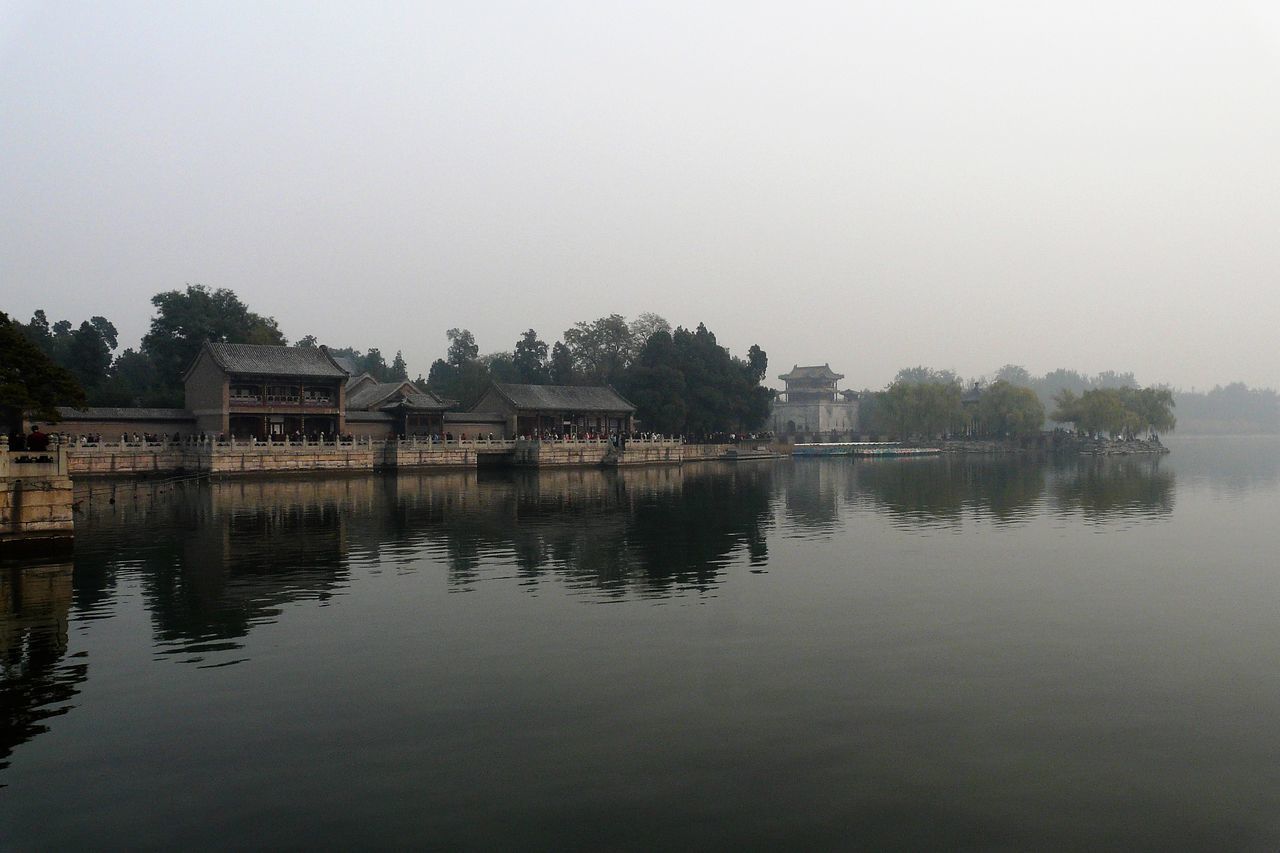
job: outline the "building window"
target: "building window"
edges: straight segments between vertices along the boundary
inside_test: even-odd
[[[267,391],[267,401],[269,404],[298,403],[298,388],[294,386],[268,386]]]
[[[332,404],[332,393],[331,389],[325,388],[306,388],[304,394],[304,399],[307,404],[316,405],[328,405]]]
[[[256,404],[261,402],[261,398],[259,392],[260,388],[253,386],[230,386],[230,402],[237,404]]]

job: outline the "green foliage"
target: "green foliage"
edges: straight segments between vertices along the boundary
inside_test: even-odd
[[[408,381],[408,371],[407,364],[403,356],[402,351],[398,350],[389,369],[390,381]]]
[[[451,328],[446,332],[446,336],[450,342],[446,358],[447,363],[453,366],[458,367],[468,362],[476,360],[479,354],[479,349],[471,332],[467,329]]]
[[[1195,433],[1234,433],[1239,434],[1280,433],[1280,397],[1275,390],[1267,388],[1251,388],[1245,384],[1237,382],[1222,386],[1217,386],[1206,392],[1178,392],[1174,394],[1179,416],[1179,423],[1184,431]]]
[[[1044,425],[1045,410],[1036,394],[1030,388],[1017,386],[1001,378],[984,389],[978,407],[978,427],[981,434],[996,437],[1018,437],[1038,434]]]
[[[1064,390],[1055,397],[1056,407],[1051,417],[1061,423],[1072,423],[1078,429],[1091,434],[1107,434],[1113,436],[1132,436],[1143,430],[1156,433],[1173,429],[1177,422],[1171,411],[1174,404],[1172,392],[1166,388],[1093,388],[1078,396],[1070,390]]]
[[[284,345],[286,341],[273,318],[261,316],[249,310],[233,291],[223,288],[212,290],[203,285],[188,285],[183,291],[173,290],[156,294],[151,301],[158,311],[151,321],[150,330],[142,339],[142,350],[154,363],[165,398],[172,405],[180,405],[183,397],[182,376],[206,341],[213,342]]]
[[[886,390],[874,394],[874,407],[878,421],[875,431],[905,438],[916,436],[931,438],[953,431],[964,422],[959,380],[948,371],[928,372],[936,378],[932,381],[922,381],[921,375],[912,370],[905,378],[902,373]]]
[[[571,354],[575,373],[589,383],[616,383],[630,364],[635,352],[635,342],[625,318],[616,313],[590,322],[579,322],[564,332],[564,342]]]
[[[487,389],[491,381],[490,364],[496,364],[500,373],[506,371],[508,376],[513,374],[515,368],[509,368],[511,356],[504,353],[491,355],[482,360],[478,357],[479,349],[472,333],[467,329],[451,328],[445,334],[450,343],[446,359],[438,359],[432,364],[427,379],[427,387],[442,398],[456,402],[462,409],[469,409],[477,402]],[[511,381],[507,378],[498,381]]]
[[[6,313],[0,312],[0,405],[11,428],[19,424],[23,411],[29,411],[43,420],[56,421],[58,417],[55,407],[59,405],[86,406],[85,394],[72,373],[59,365],[46,353],[26,336],[24,325],[10,320]]]
[[[487,372],[489,378],[492,382],[521,384],[523,380],[520,370],[515,361],[513,354],[505,352],[499,352],[483,356],[478,360]]]
[[[768,359],[763,351],[754,346],[756,364],[731,356],[727,349],[718,345],[714,335],[701,324],[692,332],[680,327],[672,335],[660,330],[651,335],[622,379],[621,390],[638,408],[638,416],[646,428],[666,433],[708,434],[720,432],[742,432],[757,429],[767,419],[773,392],[758,385]]]
[[[37,310],[29,323],[24,325],[14,322],[14,326],[31,342],[58,365],[71,372],[91,403],[99,403],[100,390],[110,381],[112,370],[112,352],[117,345],[118,333],[114,325],[104,317],[95,316],[74,328],[70,321],[62,320],[50,325],[43,310]]]
[[[950,370],[937,370],[922,366],[901,369],[894,379],[894,384],[913,385],[926,384],[953,385],[959,388],[962,384],[958,375]]]
[[[548,361],[548,345],[539,339],[535,330],[529,328],[516,343],[512,359],[515,370],[514,382],[528,384],[546,384],[551,376]]]
[[[548,367],[551,384],[570,385],[575,383],[576,378],[574,370],[572,353],[563,342],[557,342],[552,346]]]

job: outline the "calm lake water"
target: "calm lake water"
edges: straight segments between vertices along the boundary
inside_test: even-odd
[[[989,459],[803,460],[609,472],[473,473],[81,487],[75,558],[66,563],[5,570],[0,626],[0,849],[419,846],[444,849],[995,848],[1264,849],[1280,847],[1280,439],[1173,439],[1165,458],[1033,462]]]

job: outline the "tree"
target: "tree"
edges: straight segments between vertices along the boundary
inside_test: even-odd
[[[959,381],[918,381],[920,376],[913,371],[904,379],[902,375],[883,391],[875,395],[874,410],[877,416],[876,431],[889,433],[904,438],[914,436],[933,438],[956,428],[964,420]],[[930,374],[947,376],[948,371],[936,374],[929,370]]]
[[[528,384],[545,384],[549,377],[548,360],[548,345],[537,338],[536,330],[528,329],[515,344],[513,359],[518,382]]]
[[[402,352],[398,350],[394,358],[389,372],[391,381],[408,381],[408,376],[407,363],[403,357]]]
[[[662,331],[653,333],[624,374],[620,384],[625,395],[637,405],[639,418],[646,428],[669,433],[708,434],[723,432],[749,432],[759,427],[768,417],[773,391],[759,386],[759,364],[764,352],[757,347],[757,365],[732,356],[701,323],[694,332],[679,327],[672,335]]]
[[[630,364],[635,352],[634,338],[626,321],[621,315],[612,314],[590,322],[579,322],[564,333],[564,341],[571,354],[575,371],[589,381],[603,383],[615,383]]]
[[[318,348],[319,344],[315,335],[306,335],[295,342],[294,346],[300,348],[314,349]]]
[[[688,392],[672,336],[666,332],[655,332],[648,340],[628,374],[624,388],[627,398],[637,406],[638,417],[646,429],[665,434],[678,434],[684,432],[687,415],[686,399]]]
[[[504,351],[483,356],[478,361],[485,368],[489,380],[494,382],[509,383],[523,383],[524,380],[512,354]]]
[[[670,335],[671,327],[668,321],[655,313],[647,312],[641,314],[628,325],[632,339],[632,352],[638,354],[654,334],[662,332]]]
[[[203,285],[188,285],[183,291],[173,290],[156,294],[151,300],[157,311],[151,322],[150,329],[142,340],[142,350],[153,360],[167,399],[175,405],[182,400],[181,376],[206,342],[217,342],[282,345],[287,343],[273,318],[261,316],[249,310],[233,291],[223,288],[212,290]]]
[[[510,356],[504,353],[486,357],[484,362],[478,358],[478,347],[471,332],[465,329],[452,328],[445,333],[450,343],[446,359],[437,359],[432,365],[428,375],[427,384],[431,391],[447,399],[455,401],[466,409],[476,404],[491,382],[487,361],[500,357],[510,360]]]
[[[548,368],[552,384],[567,385],[573,384],[576,378],[574,371],[573,358],[569,348],[562,342],[556,342],[552,348]]]
[[[768,362],[767,353],[757,345],[752,345],[748,352],[748,363],[750,367],[752,375],[757,382],[762,381],[766,375]]]
[[[100,318],[93,318],[105,324],[106,336],[102,325],[96,325],[88,321],[83,322],[78,329],[69,334],[64,365],[73,373],[81,387],[91,394],[108,380],[112,362],[112,349],[117,336],[114,326]]]
[[[447,364],[457,367],[469,361],[473,361],[478,358],[479,350],[472,333],[468,329],[451,328],[445,333],[450,343],[446,357]]]
[[[57,364],[38,346],[28,338],[22,325],[10,320],[7,314],[0,312],[0,406],[11,429],[20,428],[23,412],[29,412],[43,420],[58,421],[57,405],[66,405],[82,408],[86,405],[85,393],[71,373]]]
[[[997,381],[1003,381],[1011,385],[1023,387],[1031,387],[1033,380],[1028,370],[1022,366],[1010,364],[1006,364],[996,371],[995,377]]]
[[[951,370],[936,370],[922,366],[901,369],[896,376],[894,382],[906,384],[950,384],[960,388],[962,383],[958,375]]]
[[[1000,378],[985,389],[978,405],[978,423],[983,434],[996,437],[1018,437],[1038,434],[1044,424],[1045,410],[1035,392],[1028,387],[1016,385]]]
[[[110,377],[93,395],[92,402],[97,405],[127,407],[135,406],[164,407],[171,401],[161,387],[158,373],[152,360],[147,354],[128,347],[115,358]]]
[[[390,371],[379,348],[370,348],[359,363],[362,371],[368,373],[380,382],[390,381]]]

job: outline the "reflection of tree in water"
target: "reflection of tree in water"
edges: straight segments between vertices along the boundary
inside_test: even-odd
[[[577,585],[621,591],[638,584],[650,591],[685,585],[704,589],[713,584],[727,557],[741,545],[755,564],[767,558],[764,532],[772,494],[768,468],[684,468],[665,467],[605,472],[594,470],[515,472],[440,489],[434,476],[401,475],[395,516],[424,523],[428,544],[444,553],[453,585],[462,589],[478,578],[481,566],[510,560],[522,578],[531,580],[551,574]]]
[[[227,482],[175,490],[153,485],[150,493],[117,501],[118,510],[95,500],[94,517],[78,528],[76,566],[77,588],[85,577],[85,601],[94,600],[124,554],[140,577],[158,639],[178,654],[233,649],[254,623],[274,620],[282,604],[306,598],[326,599],[345,573],[341,500],[348,496],[351,482],[307,481],[282,482]]]
[[[871,499],[874,505],[894,515],[909,519],[953,520],[959,518],[965,502],[965,482],[949,459],[870,459],[857,461],[855,474],[859,492]]]
[[[784,469],[781,477],[784,497],[784,511],[787,519],[798,527],[810,530],[831,530],[838,520],[838,498],[852,478],[852,461],[847,459],[822,460],[818,459],[802,459]]]
[[[1175,479],[1171,471],[1161,469],[1161,457],[1143,458],[1084,458],[1061,460],[1055,467],[1051,491],[1059,513],[1080,513],[1089,518],[1102,519],[1114,516],[1153,515],[1168,515],[1173,509]]]
[[[1160,469],[1160,457],[1093,458],[1089,457],[1058,458],[1048,462],[1017,456],[958,456],[919,460],[891,460],[859,461],[854,468],[860,493],[869,497],[875,506],[905,520],[959,522],[967,511],[1005,524],[1025,520],[1036,511],[1048,490],[1060,512],[1081,512],[1099,518],[1120,514],[1164,514],[1172,509],[1174,478],[1169,472]]]
[[[15,747],[48,730],[45,721],[68,711],[70,702],[87,676],[87,664],[82,662],[69,664],[64,661],[68,648],[68,616],[73,594],[71,564],[65,563],[44,566],[0,567],[0,771],[8,766],[8,759]]]
[[[1006,523],[1025,519],[1041,499],[1045,486],[1044,464],[1040,462],[1013,456],[956,456],[924,459],[858,460],[855,469],[858,492],[870,499],[873,505],[905,520],[959,522],[966,510]]]

